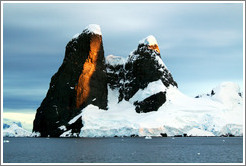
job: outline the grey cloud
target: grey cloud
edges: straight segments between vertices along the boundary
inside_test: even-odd
[[[140,3],[124,4],[104,3],[95,4],[77,3],[72,4],[66,3],[37,4],[32,3],[12,4],[3,5],[3,37],[4,101],[6,107],[25,108],[30,101],[30,107],[37,107],[48,88],[51,76],[57,71],[63,60],[67,42],[71,39],[73,35],[82,31],[88,24],[95,23],[100,25],[102,30],[105,55],[112,54],[127,57],[131,51],[137,47],[138,41],[149,35],[154,35],[158,42],[163,60],[172,73],[182,90],[184,86],[196,82],[200,85],[205,86],[197,80],[205,81],[209,80],[214,83],[225,80],[242,80],[243,66],[242,62],[243,58],[243,49],[242,40],[243,30],[242,23],[243,15],[242,4],[205,4],[163,3],[159,4],[149,3],[144,4]],[[36,95],[35,100],[31,101],[30,96],[37,91],[42,91]],[[29,91],[26,93],[22,95],[22,91]],[[16,96],[12,89],[16,90]]]

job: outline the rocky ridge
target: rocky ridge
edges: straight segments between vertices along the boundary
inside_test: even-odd
[[[108,62],[112,62],[107,64],[108,82],[111,89],[119,88],[119,102],[123,100],[129,101],[139,90],[143,90],[147,87],[149,83],[159,80],[161,80],[165,87],[173,86],[177,87],[177,83],[174,81],[172,76],[163,62],[161,58],[160,51],[156,40],[154,36],[150,35],[144,39],[139,42],[137,49],[130,53],[126,62],[127,63],[122,63],[124,61],[119,59],[121,58],[115,56],[113,60],[111,55],[106,58]],[[166,92],[158,92],[141,101],[134,101],[134,104],[138,113],[143,112],[157,111],[160,106],[165,103],[166,99]],[[121,63],[117,63],[119,60]]]
[[[33,132],[40,132],[42,137],[51,136],[58,137],[65,131],[59,126],[66,126],[66,130],[72,130],[75,136],[79,133],[82,126],[82,122],[80,118],[75,122],[71,124],[68,123],[72,118],[79,114],[81,110],[90,104],[97,106],[102,109],[107,109],[107,79],[103,45],[102,38],[100,31],[100,27],[97,25],[89,25],[79,36],[72,39],[66,46],[65,57],[61,66],[57,72],[52,76],[49,89],[46,96],[37,110],[36,116],[34,122]]]
[[[105,63],[101,29],[99,25],[89,25],[80,35],[76,35],[66,46],[65,57],[62,64],[57,72],[52,76],[49,89],[46,96],[37,110],[36,116],[34,122],[33,133],[40,133],[42,137],[50,136],[55,137],[68,135],[77,137],[83,125],[80,111],[89,105],[97,106],[98,108],[106,111],[108,107],[108,87],[119,92],[118,102],[126,101],[130,101],[134,104],[136,113],[144,113],[158,110],[166,101],[166,89],[170,86],[177,87],[177,83],[173,79],[171,74],[166,67],[161,59],[160,52],[157,42],[154,36],[149,36],[141,41],[136,50],[131,53],[126,61],[119,57],[111,55],[107,57]],[[147,96],[141,100],[135,96],[142,90],[148,87],[153,82],[158,82],[162,88]]]

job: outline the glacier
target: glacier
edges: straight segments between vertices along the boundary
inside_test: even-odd
[[[231,134],[235,136],[243,136],[243,127],[244,107],[243,98],[239,95],[240,90],[237,84],[230,82],[224,82],[213,89],[215,94],[211,96],[206,96],[198,98],[194,98],[187,96],[178,90],[178,88],[171,86],[167,88],[165,86],[167,93],[167,102],[160,107],[158,111],[143,113],[136,113],[135,108],[132,102],[123,100],[124,101],[118,103],[118,91],[115,89],[113,90],[109,88],[108,97],[108,111],[102,110],[95,106],[89,105],[82,111],[80,115],[82,119],[83,126],[79,135],[81,137],[100,137],[129,136],[137,135],[138,136],[161,136],[160,133],[165,133],[169,136],[171,136],[187,134],[187,136],[218,136]],[[150,85],[136,94],[133,98],[137,100],[139,94],[149,94],[155,91]],[[159,81],[151,83],[157,87]],[[158,85],[163,87],[163,84]]]
[[[3,121],[3,137],[28,137],[32,135],[35,135],[33,134],[32,133],[28,131],[23,128],[22,129],[22,125],[21,122],[17,122],[7,119],[4,118]]]

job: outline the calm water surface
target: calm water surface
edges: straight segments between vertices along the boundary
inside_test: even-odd
[[[243,163],[243,138],[241,137],[174,137],[145,139],[141,136],[136,138],[4,138],[3,145],[3,162],[6,163]]]

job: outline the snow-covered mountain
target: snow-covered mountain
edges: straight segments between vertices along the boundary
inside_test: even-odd
[[[34,123],[34,132],[42,136],[61,137],[89,137],[139,136],[159,136],[163,135],[172,136],[178,135],[199,136],[215,136],[228,135],[243,136],[243,114],[244,102],[238,85],[228,82],[222,83],[209,92],[208,95],[199,95],[195,98],[189,97],[179,91],[177,83],[174,80],[171,73],[162,60],[161,55],[157,41],[155,37],[151,35],[145,38],[139,42],[136,49],[130,53],[127,59],[109,54],[105,59],[102,41],[102,34],[99,25],[90,25],[80,34],[75,35],[73,39],[67,44],[64,61],[56,74],[52,77],[49,90],[45,98],[38,109]]]
[[[157,111],[145,113],[136,113],[134,105],[131,101],[126,101],[124,100],[118,103],[118,91],[109,88],[109,93],[108,97],[109,103],[109,107],[108,111],[101,110],[97,107],[92,105],[87,106],[81,113],[82,121],[84,126],[81,130],[80,135],[82,137],[97,137],[106,136],[111,137],[116,136],[129,136],[133,135],[144,136],[160,136],[165,133],[169,136],[181,135],[186,134],[189,136],[215,136],[228,135],[243,136],[243,99],[238,95],[240,97],[234,96],[238,100],[231,101],[229,105],[225,104],[221,102],[225,96],[223,95],[215,99],[213,97],[209,98],[192,98],[185,95],[180,92],[177,87],[171,86],[166,89],[167,98],[167,102],[160,107]],[[237,94],[237,89],[232,90],[229,85],[234,83],[224,83],[217,87],[222,88],[220,93],[228,95],[226,92],[230,90],[233,94]],[[147,86],[143,91],[143,93],[149,93],[149,91],[154,90]],[[160,82],[153,82],[152,85],[157,85],[153,87],[161,86]]]
[[[120,102],[123,100],[129,101],[135,105],[135,109],[138,113],[142,112],[146,112],[157,111],[160,106],[166,102],[166,91],[167,87],[172,86],[177,86],[177,83],[173,79],[171,74],[161,59],[160,51],[156,40],[154,36],[150,35],[144,39],[139,42],[137,49],[130,53],[126,62],[122,58],[115,56],[110,55],[106,57],[107,67],[107,71],[109,83],[109,87],[113,90],[117,89],[119,92],[118,101]],[[148,90],[142,91],[147,88]]]
[[[238,85],[228,82],[223,83],[212,90],[212,95],[199,98],[194,98],[186,96],[178,90],[176,82],[174,82],[170,73],[161,59],[159,51],[154,50],[151,48],[145,48],[143,52],[151,52],[146,54],[150,58],[146,64],[142,62],[136,65],[142,71],[133,76],[135,69],[125,67],[129,63],[134,64],[138,59],[143,58],[137,51],[133,51],[126,60],[119,57],[110,55],[106,58],[108,74],[111,81],[108,85],[108,110],[104,111],[95,106],[91,105],[87,106],[77,118],[82,118],[83,127],[81,128],[80,137],[100,137],[104,136],[108,137],[119,136],[160,136],[165,133],[169,136],[181,135],[186,134],[189,136],[215,136],[228,135],[243,136],[243,100]],[[145,101],[152,96],[162,92],[165,97],[164,102],[156,98],[153,99],[153,106],[160,106],[153,110],[151,105],[152,101],[146,102],[148,106],[151,106],[152,111],[142,111],[148,113],[139,113],[136,106],[136,101]],[[146,80],[142,80],[137,84],[138,89],[133,92],[130,85],[140,74],[144,75],[143,79],[153,76],[154,79],[146,81],[144,85],[140,85]],[[158,46],[154,37],[150,36],[141,41],[137,50],[141,49],[142,43],[153,43]],[[148,63],[153,59],[152,69],[148,70]],[[121,96],[121,92],[128,88],[125,93],[129,97]],[[152,75],[146,78],[149,71]],[[154,71],[160,71],[159,75]],[[162,104],[157,105],[156,101]],[[72,134],[66,133],[68,136]]]
[[[31,136],[32,133],[22,128],[22,126],[21,122],[17,122],[7,119],[3,119],[3,137],[26,137]]]
[[[52,76],[49,89],[46,96],[37,110],[34,122],[33,131],[40,133],[44,137],[50,136],[53,137],[58,137],[65,131],[59,127],[62,126],[66,126],[66,129],[78,134],[83,125],[81,119],[71,124],[68,123],[70,119],[78,115],[83,108],[90,104],[97,106],[102,109],[107,109],[107,78],[105,60],[101,30],[99,25],[91,24],[84,29],[79,35],[75,35],[73,39],[69,41],[66,47],[65,56],[63,62],[57,72]]]

